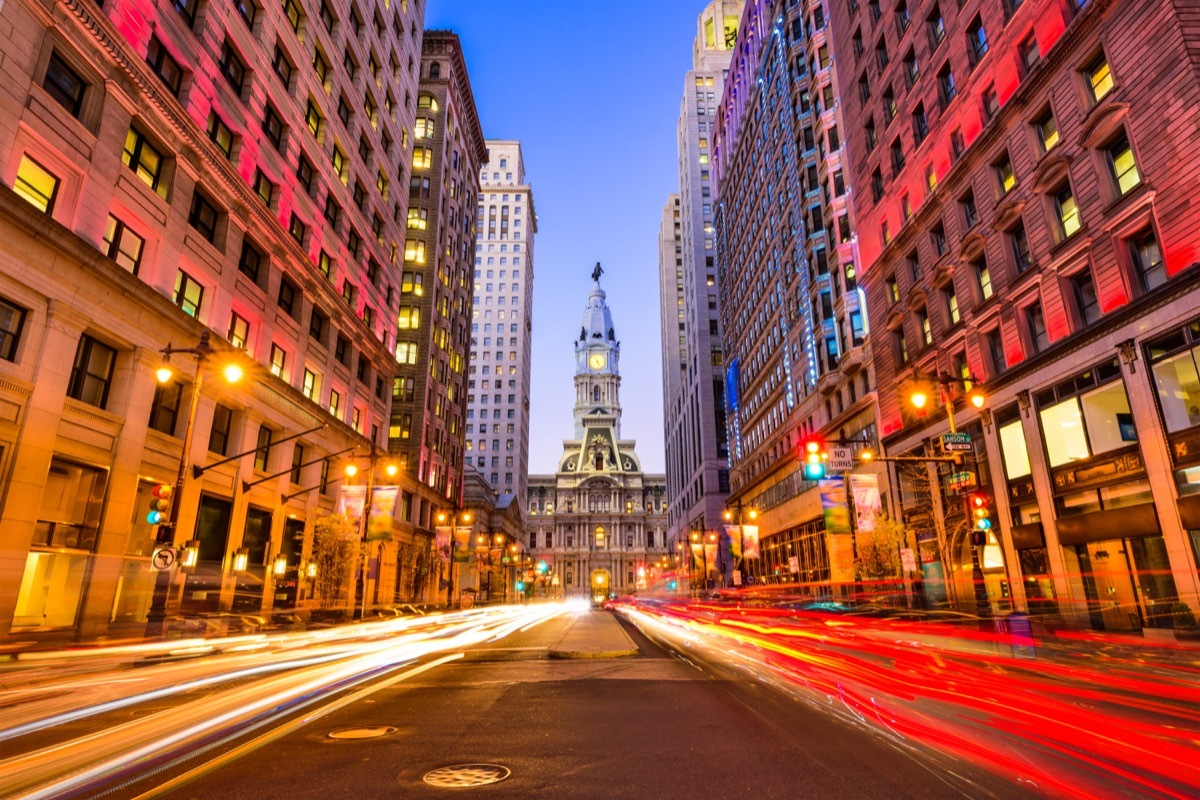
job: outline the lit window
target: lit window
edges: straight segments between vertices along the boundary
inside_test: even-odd
[[[1129,241],[1130,254],[1141,285],[1144,290],[1149,291],[1163,284],[1167,279],[1166,269],[1158,242],[1153,230],[1147,230]]]
[[[1093,101],[1098,103],[1102,99],[1112,90],[1114,83],[1109,65],[1103,51],[1084,70]]]
[[[1060,234],[1063,239],[1070,237],[1080,229],[1081,223],[1079,209],[1070,186],[1066,185],[1054,195],[1054,205],[1059,224]]]
[[[168,182],[165,178],[164,161],[160,153],[151,145],[146,137],[132,126],[127,133],[123,155],[123,163],[131,170],[149,187],[165,200],[168,192]]]
[[[271,373],[278,377],[283,377],[286,363],[286,352],[278,344],[272,343],[269,368]]]
[[[1122,134],[1106,148],[1106,159],[1113,179],[1120,194],[1124,195],[1140,184],[1141,180],[1130,145],[1126,136]]]
[[[1052,113],[1049,111],[1034,123],[1037,130],[1038,137],[1041,148],[1044,153],[1049,151],[1055,147],[1059,141],[1059,134],[1055,119]]]
[[[193,317],[197,317],[199,313],[204,291],[203,287],[185,271],[178,270],[174,290],[174,301],[184,312]]]
[[[58,178],[29,156],[23,154],[13,187],[15,192],[41,211],[52,214],[60,182]]]
[[[128,229],[123,221],[110,214],[108,218],[104,240],[106,256],[131,273],[137,275],[139,267],[145,240]]]

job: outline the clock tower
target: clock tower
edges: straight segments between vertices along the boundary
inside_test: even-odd
[[[575,436],[583,439],[587,427],[601,426],[610,428],[616,437],[620,436],[619,367],[620,345],[617,341],[610,311],[606,303],[606,295],[600,286],[601,267],[598,262],[592,272],[593,285],[589,293],[578,338],[575,342],[576,371],[574,380],[576,392],[574,408]]]

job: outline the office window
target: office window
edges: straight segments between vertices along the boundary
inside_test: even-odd
[[[183,270],[178,270],[174,288],[173,300],[184,312],[193,317],[198,317],[203,297],[204,289],[193,277]]]
[[[968,28],[966,33],[970,62],[973,65],[977,64],[988,51],[988,44],[985,30],[981,19],[978,15]]]
[[[931,321],[925,308],[921,308],[916,313],[919,328],[924,345],[928,346],[933,344],[933,338]]]
[[[339,334],[336,338],[334,352],[335,359],[340,363],[346,366],[349,366],[349,352],[350,354],[349,342],[345,337]]]
[[[116,357],[116,350],[88,335],[84,333],[79,340],[68,384],[67,396],[79,401],[101,408],[105,407],[112,380]]]
[[[184,18],[188,23],[189,27],[194,26],[196,17],[196,13],[199,5],[199,0],[170,0],[171,4]]]
[[[1105,97],[1112,90],[1114,83],[1110,68],[1103,50],[1084,68],[1084,73],[1093,103],[1097,103]]]
[[[889,307],[900,301],[900,292],[897,280],[894,276],[889,276],[886,280],[886,295]]]
[[[257,435],[256,448],[254,458],[254,470],[261,472],[266,472],[270,461],[270,453],[273,437],[273,431],[265,425],[260,425]]]
[[[182,394],[182,384],[176,381],[171,381],[166,384],[156,384],[148,425],[149,428],[170,436],[174,436]]]
[[[139,267],[145,240],[131,231],[123,221],[110,214],[108,218],[104,240],[106,256],[131,273],[137,275]]]
[[[912,116],[913,121],[914,141],[914,145],[918,145],[928,136],[929,128],[926,113],[922,104],[918,104],[915,109]]]
[[[265,263],[265,256],[248,238],[244,237],[238,264],[238,269],[257,286],[261,286],[262,268]]]
[[[214,409],[213,419],[208,446],[208,451],[217,455],[226,456],[232,428],[233,411],[229,408],[218,403]]]
[[[973,227],[978,221],[978,212],[973,192],[969,192],[960,199],[959,203],[962,210],[965,227],[969,229]]]
[[[994,85],[990,84],[983,91],[981,96],[985,119],[990,120],[994,118],[999,112],[1000,106],[997,93]]]
[[[42,86],[45,91],[74,117],[78,118],[81,110],[88,83],[55,52],[51,55],[43,81]]]
[[[313,187],[314,168],[312,164],[302,152],[299,156],[295,174],[300,184],[307,192],[311,194]]]
[[[245,86],[247,71],[245,64],[227,40],[222,46],[219,64],[220,71],[234,91],[240,96]]]
[[[291,469],[289,475],[290,482],[294,484],[300,484],[302,479],[301,471],[304,465],[305,453],[304,445],[296,444],[293,449]]]
[[[1034,353],[1041,353],[1050,346],[1042,307],[1040,303],[1034,303],[1023,310],[1030,343]]]
[[[1149,228],[1129,240],[1128,246],[1132,263],[1141,286],[1145,291],[1149,291],[1165,283],[1167,279],[1166,269],[1155,233]]]
[[[303,246],[307,233],[308,226],[297,214],[293,213],[290,218],[288,230],[291,235],[297,242]]]
[[[281,280],[277,301],[278,307],[288,315],[294,319],[299,319],[301,293],[298,287],[284,276]]]
[[[1112,179],[1119,194],[1124,195],[1140,184],[1141,180],[1128,138],[1122,133],[1105,148],[1106,161]]]
[[[1029,243],[1023,223],[1020,223],[1007,234],[1011,251],[1013,255],[1014,265],[1018,274],[1025,272],[1033,264]]]
[[[288,58],[280,43],[276,42],[274,49],[272,61],[272,68],[285,87],[289,86],[294,69],[293,65]]]
[[[982,258],[974,264],[976,277],[981,299],[981,301],[985,301],[989,299],[993,296],[993,287],[989,267],[985,258]]]
[[[293,30],[298,33],[304,15],[300,9],[298,0],[282,0],[284,14]]]
[[[167,51],[160,40],[155,36],[151,36],[148,46],[146,62],[172,94],[178,97],[181,89],[183,77],[183,71],[179,64]]]
[[[1101,313],[1093,277],[1090,269],[1086,268],[1069,279],[1071,293],[1080,320],[1084,327],[1100,320]]]
[[[1001,194],[1006,194],[1014,188],[1017,182],[1008,153],[1004,153],[994,164],[995,171],[1000,188]]]
[[[308,399],[314,401],[319,400],[318,393],[319,389],[318,378],[315,372],[308,368],[305,368],[302,383],[302,394]]]
[[[329,412],[332,415],[340,419],[341,403],[342,397],[340,392],[335,389],[331,389],[330,393]]]
[[[1060,240],[1064,240],[1078,231],[1081,226],[1081,219],[1079,209],[1069,184],[1065,185],[1053,195],[1053,204],[1058,224]]]
[[[148,187],[165,200],[168,192],[168,183],[165,177],[165,163],[163,157],[137,128],[131,127],[127,133],[123,154],[123,163],[141,179]]]
[[[894,355],[898,365],[908,365],[910,356],[906,336],[902,329],[895,332],[894,337]]]
[[[939,96],[943,111],[955,97],[957,93],[957,89],[952,71],[950,62],[948,60],[937,73],[939,92]]]
[[[927,18],[927,23],[932,51],[945,39],[945,28],[943,18],[936,3]]]
[[[219,216],[218,211],[209,199],[197,187],[193,193],[188,221],[190,226],[198,232],[203,238],[211,243],[215,243],[216,233]]]
[[[233,132],[214,111],[210,111],[207,123],[207,133],[210,139],[227,159],[231,158],[234,140]]]
[[[947,312],[948,328],[957,325],[961,320],[961,314],[955,288],[951,285],[943,291],[943,295]]]
[[[320,135],[324,119],[311,99],[307,102],[305,117],[306,124],[312,134],[319,142],[321,139]]]
[[[1034,121],[1034,126],[1036,130],[1040,146],[1043,153],[1048,152],[1058,144],[1059,140],[1059,134],[1056,122],[1052,112],[1048,110],[1040,117]]]
[[[12,362],[16,359],[16,351],[20,341],[27,310],[0,296],[0,359]]]
[[[36,208],[45,213],[52,214],[61,180],[27,155],[23,154],[13,186],[15,192]]]
[[[309,331],[310,337],[323,345],[328,328],[329,317],[321,311],[314,307],[311,313]]]
[[[269,103],[265,105],[264,114],[261,123],[261,128],[268,140],[277,151],[283,152],[282,144],[285,128],[282,120],[276,110]]]
[[[998,327],[986,333],[984,337],[987,352],[990,357],[994,375],[998,375],[1004,372],[1007,368],[1007,364],[1004,350],[1001,329]]]
[[[244,349],[247,347],[249,334],[249,322],[236,312],[232,312],[231,319],[227,335],[227,339],[232,346],[238,349]]]
[[[279,344],[272,343],[269,364],[269,370],[273,375],[283,378],[286,365],[286,353]]]
[[[275,191],[275,186],[267,177],[261,169],[256,169],[252,187],[254,191],[265,204],[270,208]]]

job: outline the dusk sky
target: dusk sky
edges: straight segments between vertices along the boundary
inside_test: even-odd
[[[559,0],[428,0],[425,28],[451,30],[460,35],[485,138],[521,140],[539,226],[535,241],[530,456],[531,473],[553,473],[565,439],[573,435],[573,340],[578,331],[595,261],[606,270],[602,279],[621,345],[623,437],[634,438],[646,472],[664,472],[657,240],[662,209],[668,194],[678,190],[676,125],[698,17],[706,0],[620,0],[599,4]]]

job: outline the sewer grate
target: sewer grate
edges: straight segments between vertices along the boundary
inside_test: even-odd
[[[511,770],[503,766],[494,764],[465,764],[443,767],[425,774],[423,778],[424,782],[432,786],[453,788],[465,788],[485,785],[499,782],[511,775]]]
[[[376,738],[389,735],[396,732],[398,728],[387,726],[369,726],[365,727],[358,727],[335,729],[328,734],[328,738],[335,739],[350,740]]]

